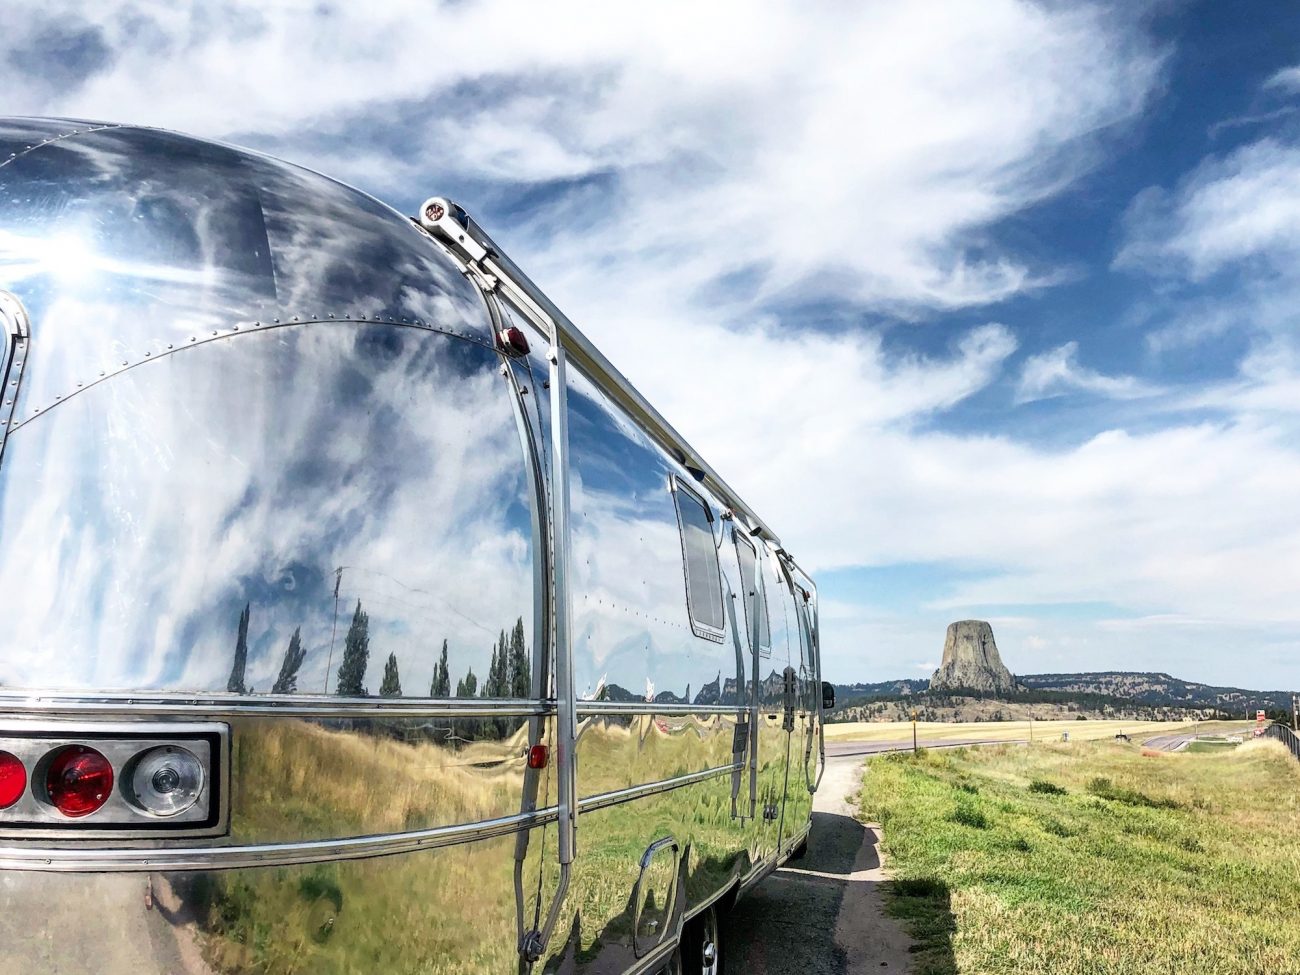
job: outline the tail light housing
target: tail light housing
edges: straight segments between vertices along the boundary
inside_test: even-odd
[[[101,838],[160,838],[160,834],[219,837],[228,831],[229,726],[221,723],[167,722],[36,722],[0,726],[0,837],[80,839]]]

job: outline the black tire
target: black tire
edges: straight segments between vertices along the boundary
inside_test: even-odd
[[[679,948],[681,971],[686,975],[721,975],[723,968],[723,950],[721,916],[718,907],[714,904],[685,924]]]

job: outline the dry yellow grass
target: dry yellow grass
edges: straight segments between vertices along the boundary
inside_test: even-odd
[[[1035,740],[1059,740],[1063,732],[1069,732],[1071,740],[1082,741],[1112,738],[1119,733],[1127,734],[1136,741],[1153,736],[1193,728],[1193,722],[1160,722],[1129,720],[1059,720],[1032,722],[1032,735]],[[1007,741],[1029,738],[1031,729],[1028,721],[1008,722],[917,722],[917,738],[921,742],[949,739],[972,739]],[[894,741],[910,744],[912,737],[912,722],[856,722],[825,725],[827,741]]]

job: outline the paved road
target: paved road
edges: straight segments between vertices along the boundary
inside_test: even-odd
[[[851,741],[841,742],[829,741],[826,746],[827,758],[857,757],[895,751],[906,751],[912,748],[910,740],[906,742],[894,741],[855,742]],[[949,738],[951,739],[923,740],[919,742],[920,747],[929,749],[998,744],[1025,744],[1029,739],[1007,739]]]
[[[1149,738],[1142,742],[1143,747],[1160,750],[1171,751],[1181,751],[1192,741],[1196,739],[1198,734],[1194,733],[1162,735]]]
[[[828,756],[826,771],[814,802],[813,825],[808,854],[774,873],[737,904],[725,923],[726,969],[730,975],[857,975],[864,972],[901,973],[907,971],[909,940],[895,921],[882,913],[880,883],[885,879],[878,850],[878,830],[864,826],[853,817],[851,802],[860,785],[862,759],[858,755]],[[873,753],[889,749],[872,747]]]

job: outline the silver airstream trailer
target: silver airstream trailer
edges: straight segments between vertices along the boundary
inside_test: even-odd
[[[412,220],[333,180],[261,155],[160,130],[57,119],[0,119],[0,405],[0,955],[5,973],[454,973],[718,971],[722,912],[805,843],[822,757],[816,592],[774,533],[456,205],[435,197]]]

